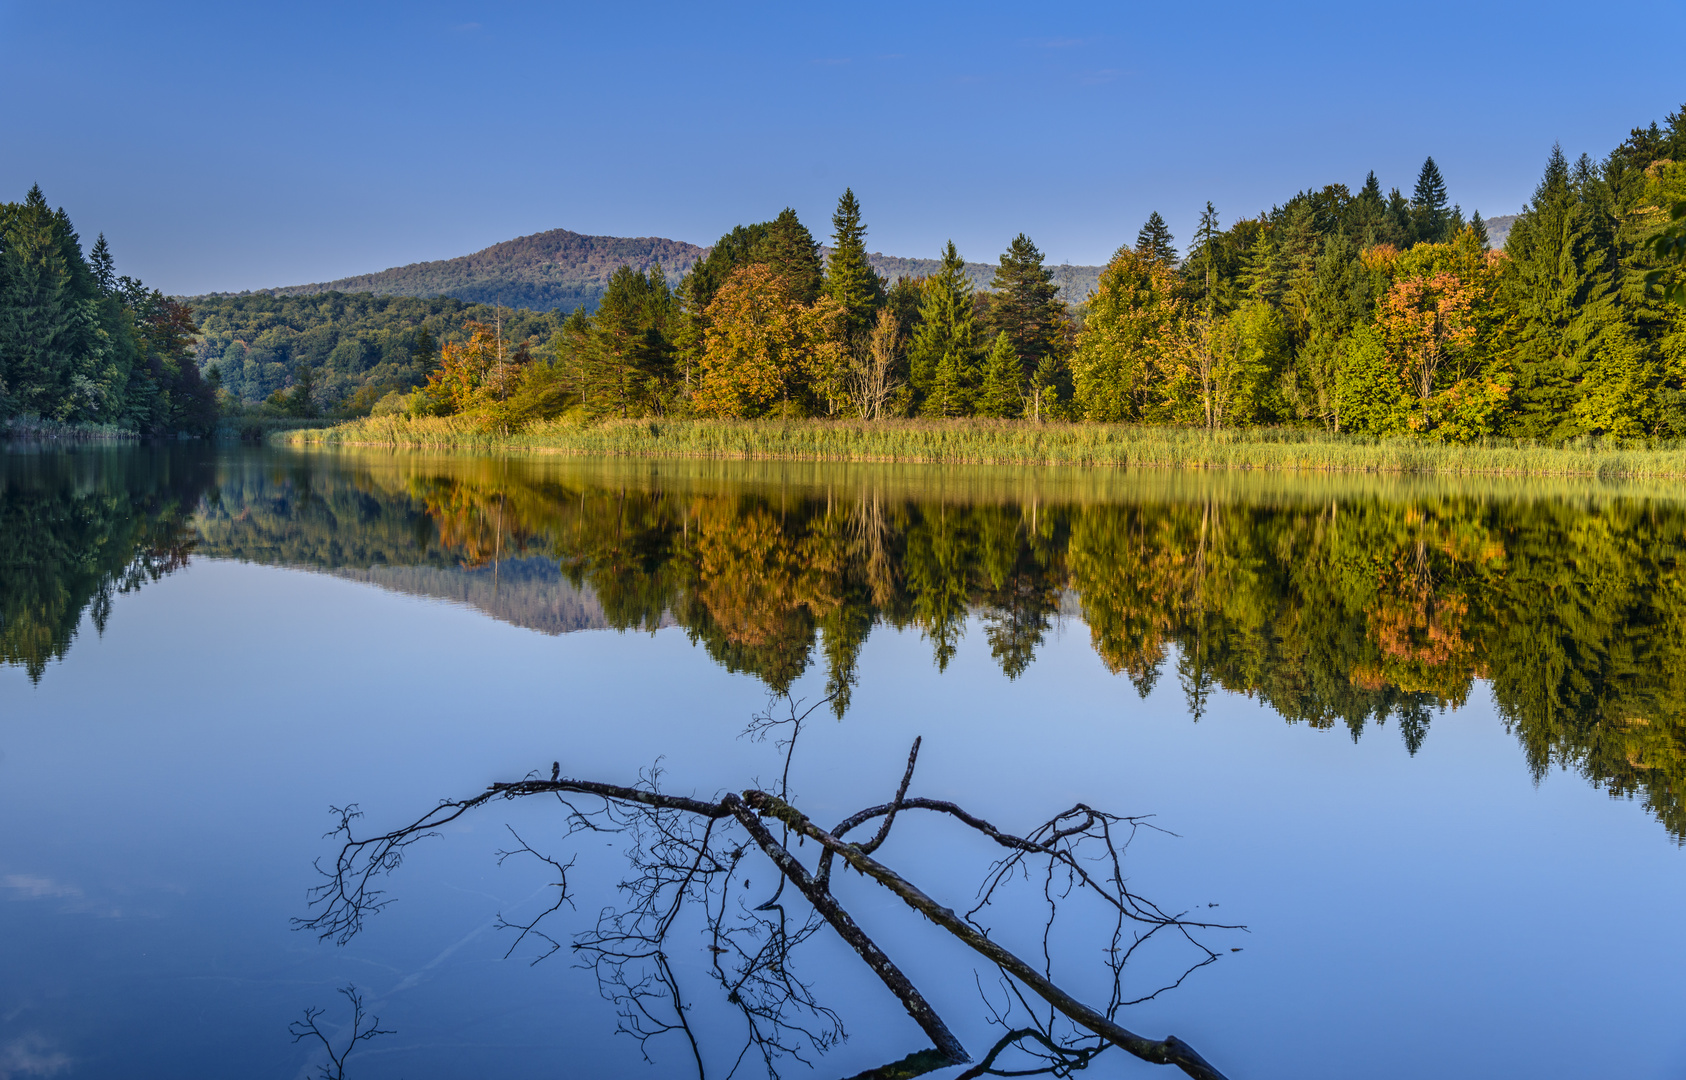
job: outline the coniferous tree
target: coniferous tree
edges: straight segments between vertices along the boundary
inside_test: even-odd
[[[117,289],[117,279],[114,264],[104,233],[100,233],[89,255],[89,261],[96,284],[101,294],[109,296]]]
[[[1491,246],[1490,236],[1485,221],[1477,210],[1472,215],[1469,226],[1473,231],[1483,250],[1488,250]]]
[[[1448,199],[1444,180],[1431,155],[1425,161],[1419,173],[1411,201],[1411,212],[1416,225],[1416,240],[1434,243],[1445,242],[1452,217],[1447,208]]]
[[[884,282],[868,263],[864,239],[867,230],[862,221],[860,206],[851,189],[846,189],[833,216],[833,246],[826,270],[826,291],[843,309],[846,339],[851,343],[862,342],[870,332],[876,316],[876,310],[884,296]]]
[[[1045,357],[1057,356],[1062,345],[1066,307],[1058,298],[1051,272],[1043,265],[1044,256],[1030,239],[1022,233],[1016,236],[1000,259],[991,284],[995,294],[991,304],[990,317],[994,330],[1007,334],[1028,375],[1038,369]]]
[[[787,207],[768,225],[754,252],[754,261],[765,262],[786,282],[792,297],[801,303],[810,304],[820,297],[824,284],[823,268],[818,245],[807,228],[802,224],[793,209]]]
[[[952,240],[945,246],[939,270],[924,282],[917,326],[909,348],[910,376],[921,414],[945,416],[963,415],[969,408],[976,357],[976,333],[971,282],[965,272],[965,264]]]
[[[983,362],[980,383],[975,401],[975,413],[980,416],[995,418],[1011,418],[1023,415],[1024,407],[1022,396],[1022,362],[1014,351],[1010,337],[998,332]]]
[[[1138,254],[1155,259],[1167,265],[1175,265],[1177,258],[1177,251],[1173,243],[1173,236],[1159,213],[1154,211],[1138,233],[1135,249]]]
[[[1593,220],[1560,147],[1554,147],[1541,181],[1525,211],[1513,225],[1505,243],[1510,269],[1504,284],[1504,298],[1516,313],[1515,350],[1518,384],[1513,393],[1509,434],[1532,438],[1559,439],[1575,433],[1576,422],[1572,409],[1578,382],[1596,358],[1602,332],[1618,319],[1608,251],[1598,245]]]

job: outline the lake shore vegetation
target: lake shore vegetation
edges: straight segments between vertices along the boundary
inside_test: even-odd
[[[1686,479],[1686,442],[1582,438],[1559,444],[1493,439],[1469,443],[1435,443],[1409,437],[1337,435],[1284,427],[1212,431],[1164,426],[978,419],[796,420],[649,419],[584,422],[574,419],[537,420],[506,434],[471,416],[419,417],[383,416],[333,426],[289,430],[273,437],[294,447],[352,447],[624,457],[859,462],[865,463],[1102,466],[1109,467],[1307,471],[1412,475],[1474,475],[1619,479]]]
[[[888,281],[867,266],[861,204],[845,191],[825,250],[793,211],[728,232],[674,286],[660,269],[616,271],[596,311],[574,310],[543,343],[529,322],[517,333],[474,319],[414,391],[382,397],[374,417],[326,440],[394,445],[523,447],[564,451],[951,461],[1046,461],[1566,473],[1604,471],[1588,457],[1600,448],[1650,456],[1613,465],[1622,475],[1681,475],[1661,446],[1686,438],[1686,308],[1668,301],[1682,281],[1670,209],[1686,196],[1686,109],[1633,134],[1599,163],[1552,149],[1533,197],[1495,251],[1482,218],[1451,203],[1437,163],[1425,160],[1409,197],[1369,176],[1356,191],[1335,183],[1226,226],[1209,202],[1184,255],[1158,213],[1112,259],[1084,303],[1068,305],[1035,243],[1020,233],[1001,256],[989,289],[976,288],[952,242],[932,275]],[[1009,420],[1053,427],[1021,432]],[[874,433],[857,422],[894,421]]]

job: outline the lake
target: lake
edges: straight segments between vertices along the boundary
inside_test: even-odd
[[[356,1044],[346,1077],[583,1076],[765,1075],[852,1076],[928,1047],[921,1030],[846,944],[794,896],[755,850],[717,876],[721,898],[683,906],[662,949],[605,964],[602,938],[661,836],[582,827],[556,795],[492,801],[446,823],[376,882],[391,902],[343,946],[297,926],[340,848],[332,808],[356,804],[358,832],[381,833],[500,782],[552,774],[708,798],[753,787],[782,792],[823,825],[894,798],[915,736],[922,740],[909,795],[949,801],[1021,835],[1077,803],[1140,818],[1121,864],[1129,891],[1200,927],[1151,935],[1112,981],[1114,915],[1034,871],[1004,883],[977,922],[1094,1006],[1117,1002],[1117,1021],[1153,1039],[1176,1034],[1231,1078],[1686,1076],[1686,924],[1675,906],[1686,893],[1686,493],[1673,488],[1522,481],[293,452],[177,445],[9,449],[0,471],[0,1077],[314,1076],[327,1051],[288,1032],[313,1007],[331,1046],[349,1036],[348,984],[389,1032]],[[837,896],[978,1058],[1011,1026],[1034,1021],[995,966],[852,870],[832,882]],[[943,815],[905,810],[876,857],[964,914],[1001,849]],[[768,942],[770,910],[789,922],[772,978],[786,996],[759,1014],[721,971]],[[1110,1050],[1082,1076],[1174,1075]]]

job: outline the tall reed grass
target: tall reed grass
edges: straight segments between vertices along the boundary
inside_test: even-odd
[[[1686,479],[1686,445],[1625,446],[1589,438],[1556,447],[1502,439],[1461,446],[1406,439],[1380,439],[1273,428],[1213,432],[1165,427],[976,420],[798,421],[642,420],[587,424],[547,420],[508,435],[485,429],[482,421],[461,417],[430,418],[374,417],[323,429],[280,433],[272,438],[289,445],[551,453],[613,457],[1017,465],[1067,465],[1147,468],[1275,470],[1388,474],[1594,477],[1604,479]]]

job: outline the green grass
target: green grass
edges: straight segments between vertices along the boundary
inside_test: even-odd
[[[67,423],[27,416],[19,416],[0,422],[0,439],[25,440],[114,441],[134,440],[139,437],[136,433],[111,424]]]
[[[527,452],[617,457],[906,463],[927,463],[1242,470],[1275,470],[1382,474],[1594,477],[1604,479],[1686,479],[1686,445],[1623,446],[1594,439],[1551,447],[1501,439],[1468,445],[1443,445],[1407,439],[1376,439],[1272,428],[1217,432],[1163,427],[972,420],[785,421],[645,420],[585,424],[548,420],[508,436],[486,430],[474,419],[375,417],[326,428],[279,433],[274,440],[290,445]]]
[[[327,427],[333,424],[332,420],[268,416],[251,414],[239,416],[227,416],[218,421],[214,436],[219,440],[265,441],[278,435],[303,429],[318,429]]]

